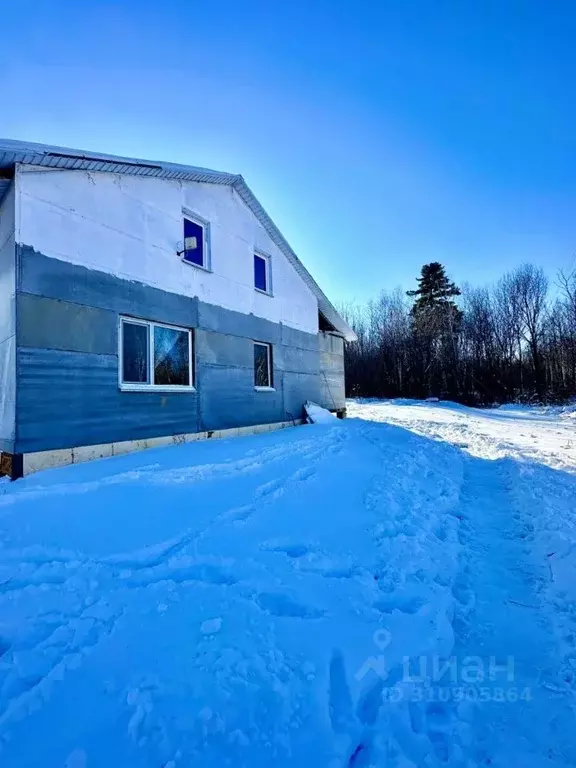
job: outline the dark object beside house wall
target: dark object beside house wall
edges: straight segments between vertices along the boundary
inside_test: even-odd
[[[0,476],[7,476],[12,480],[16,480],[23,477],[24,471],[22,454],[13,454],[5,452],[0,452]]]
[[[300,418],[304,401],[313,400],[333,410],[344,408],[343,339],[329,334],[309,334],[250,315],[238,313],[182,296],[47,257],[27,247],[18,246],[16,428],[15,453],[22,453],[276,422]],[[194,329],[196,391],[168,392],[155,391],[121,392],[118,385],[118,322],[122,315]],[[267,392],[254,390],[254,340],[273,344],[274,389]]]

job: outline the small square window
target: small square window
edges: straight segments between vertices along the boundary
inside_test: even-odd
[[[269,258],[258,254],[254,254],[254,285],[255,289],[266,293],[270,293],[270,269]]]
[[[254,342],[254,379],[256,388],[273,388],[272,363],[272,348],[270,344],[258,342]]]
[[[206,226],[189,218],[184,218],[184,243],[183,260],[206,269],[208,268],[207,259]]]

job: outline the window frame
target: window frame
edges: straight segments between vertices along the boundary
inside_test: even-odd
[[[273,296],[272,285],[272,281],[271,256],[258,250],[253,250],[253,274],[254,273],[254,262],[257,257],[263,260],[265,264],[266,286],[266,290],[259,288],[255,285],[255,273],[253,275],[254,289],[258,293],[269,296]]]
[[[212,272],[211,259],[210,236],[210,223],[205,219],[188,209],[182,209],[182,219],[181,224],[182,228],[183,246],[185,242],[184,231],[184,220],[186,219],[198,226],[203,230],[202,264],[198,264],[185,258],[185,250],[180,258],[182,262],[192,267],[208,272]]]
[[[273,352],[271,343],[253,340],[253,349],[257,346],[264,346],[267,350],[268,385],[265,386],[256,384],[256,369],[254,365],[254,390],[263,392],[270,391],[275,391],[273,371]]]
[[[193,329],[144,319],[121,315],[118,322],[118,383],[120,391],[133,392],[195,392],[194,336]],[[177,385],[155,384],[154,379],[154,327],[160,327],[188,333],[189,375],[190,385]],[[123,382],[124,352],[124,342],[123,327],[124,323],[146,326],[148,330],[148,355],[147,362],[150,381],[146,383],[130,382]]]

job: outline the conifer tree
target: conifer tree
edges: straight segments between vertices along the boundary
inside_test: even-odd
[[[452,298],[461,294],[460,290],[446,275],[444,266],[437,261],[422,266],[421,275],[417,280],[419,289],[406,292],[409,297],[416,297],[412,311],[413,316],[417,316],[423,311],[427,312],[431,309],[439,309],[451,313],[457,313],[458,310]]]
[[[430,395],[445,392],[456,393],[459,387],[455,374],[458,355],[458,338],[461,328],[463,315],[453,299],[461,293],[460,289],[447,277],[444,266],[437,261],[423,265],[416,290],[407,291],[407,295],[415,299],[410,312],[414,336],[414,342],[418,351],[421,369],[421,380],[425,383],[424,392]]]

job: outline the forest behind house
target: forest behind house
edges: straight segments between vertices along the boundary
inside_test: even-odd
[[[443,264],[433,262],[423,266],[416,290],[405,292],[397,289],[363,305],[353,304],[341,306],[340,310],[358,337],[358,342],[346,344],[346,384],[348,396],[425,398],[436,397],[476,405],[512,402],[553,403],[565,402],[576,396],[576,270],[570,274],[560,273],[552,285],[541,268],[526,264],[505,275],[494,285],[487,287],[456,286],[447,276]]]

